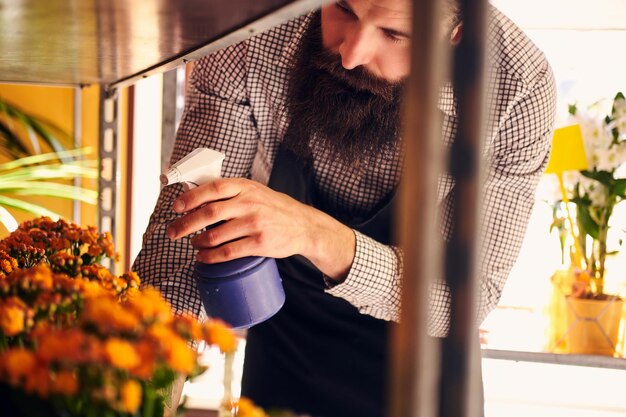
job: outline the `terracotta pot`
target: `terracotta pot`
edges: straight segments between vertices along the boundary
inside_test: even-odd
[[[615,356],[619,330],[622,317],[623,300],[617,298],[608,300],[581,299],[568,297],[566,303],[567,331],[566,336],[570,354],[587,354]]]

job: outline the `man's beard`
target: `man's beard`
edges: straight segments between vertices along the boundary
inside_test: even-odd
[[[391,83],[373,76],[361,66],[349,71],[343,68],[340,56],[325,50],[322,43],[320,13],[316,12],[303,36],[294,59],[294,66],[289,83],[287,103],[291,123],[284,143],[299,157],[309,162],[312,151],[326,153],[332,160],[353,168],[362,168],[380,156],[390,158],[394,155],[400,130],[400,113],[403,82]]]

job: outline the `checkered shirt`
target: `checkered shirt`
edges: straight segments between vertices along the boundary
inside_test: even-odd
[[[497,305],[509,272],[519,252],[534,199],[534,190],[547,162],[556,99],[554,79],[549,65],[544,56],[512,21],[493,8],[489,28],[490,40],[494,46],[489,52],[490,82],[490,118],[484,153],[489,168],[482,199],[485,204],[481,220],[483,235],[480,262],[480,300],[478,308],[478,323]],[[285,94],[289,70],[300,39],[309,20],[310,14],[291,21],[241,43],[228,47],[199,60],[190,78],[186,107],[177,135],[171,159],[172,164],[196,148],[207,147],[227,154],[222,169],[223,177],[244,177],[267,183],[278,148],[288,125]],[[167,225],[179,216],[172,209],[172,203],[183,190],[178,184],[163,188],[144,236],[143,247],[133,267],[146,283],[160,289],[176,310],[201,314],[201,302],[192,275],[196,254],[187,237],[172,242],[166,235]],[[347,278],[342,283],[325,289],[329,294],[345,299],[361,312],[380,319],[398,321],[400,313],[400,295],[402,280],[402,251],[396,247],[384,245],[356,231],[356,254]],[[392,161],[381,159],[365,172],[356,173],[337,163],[330,163],[323,153],[314,155],[314,172],[319,189],[324,193],[328,206],[343,213],[365,214],[398,185],[401,169],[398,152]],[[447,335],[450,294],[444,283],[437,283],[431,293],[428,332],[435,337]],[[442,130],[445,143],[454,137],[457,119],[453,90],[448,86],[442,89],[439,106],[444,115]],[[446,175],[442,175],[438,187],[441,216],[442,234],[445,238],[450,232],[450,204],[453,181]]]

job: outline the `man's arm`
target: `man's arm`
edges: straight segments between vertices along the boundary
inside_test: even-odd
[[[226,156],[221,174],[226,177],[248,177],[258,144],[258,134],[254,125],[246,89],[246,44],[242,43],[222,50],[197,62],[190,79],[186,107],[175,141],[171,162],[175,162],[196,148],[207,147],[224,152]],[[182,193],[181,185],[172,185],[162,190],[144,236],[142,249],[132,268],[139,273],[145,285],[150,285],[159,289],[178,312],[186,311],[196,314],[201,312],[201,304],[192,275],[196,252],[190,243],[190,236],[173,242],[168,238],[166,232],[168,224],[180,216],[172,210],[173,201]]]
[[[480,279],[477,325],[481,322],[498,303],[506,280],[519,252],[533,205],[536,186],[547,164],[554,120],[556,93],[552,72],[546,63],[545,72],[531,90],[519,95],[517,101],[510,103],[504,100],[496,105],[510,110],[502,119],[494,144],[488,177],[483,187],[481,225],[481,251],[478,258]],[[329,293],[347,300],[357,307],[361,312],[381,319],[398,321],[400,314],[400,291],[402,280],[402,252],[397,248],[383,245],[358,233],[355,259],[346,281],[327,289]],[[433,336],[441,337],[447,334],[449,326],[450,293],[445,283],[435,283],[430,298],[428,333]],[[442,202],[442,223],[444,237],[450,233],[450,211],[451,193]]]

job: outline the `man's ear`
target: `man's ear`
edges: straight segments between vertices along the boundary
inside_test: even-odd
[[[452,45],[453,46],[457,46],[460,42],[462,38],[462,31],[463,25],[464,24],[460,23],[454,27],[451,33],[450,37],[450,41]]]

